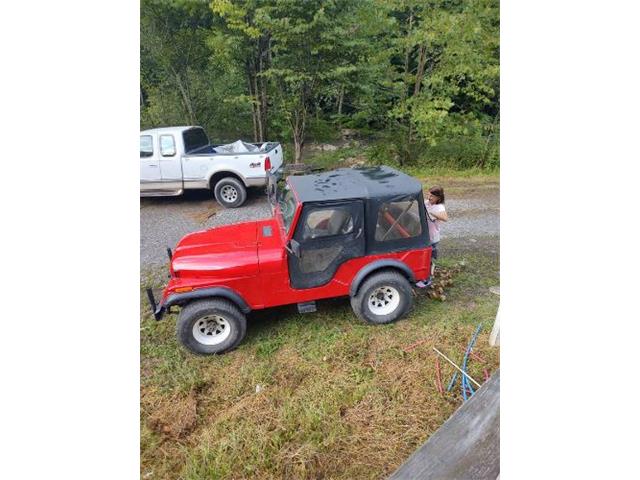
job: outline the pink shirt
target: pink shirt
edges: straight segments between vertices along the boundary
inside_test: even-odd
[[[428,219],[428,223],[429,235],[431,243],[435,243],[440,241],[440,227],[442,222],[439,220],[432,221]],[[425,203],[428,213],[445,213],[445,206],[442,204],[436,204],[432,205],[425,201]]]

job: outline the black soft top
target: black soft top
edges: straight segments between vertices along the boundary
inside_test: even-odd
[[[387,166],[356,168],[343,168],[324,173],[289,177],[288,181],[295,191],[301,203],[339,200],[360,198],[365,199],[384,198],[416,194],[422,191],[422,186],[418,180],[404,173]]]

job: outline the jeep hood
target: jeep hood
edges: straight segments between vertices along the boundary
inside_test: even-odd
[[[253,221],[214,228],[189,234],[182,238],[175,249],[172,261],[172,270],[175,275],[182,278],[194,277],[236,278],[256,275],[258,271],[257,238],[257,222]]]

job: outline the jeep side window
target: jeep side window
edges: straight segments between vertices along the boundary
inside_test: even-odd
[[[162,157],[173,156],[176,154],[175,143],[173,135],[160,135],[160,147]]]
[[[327,236],[338,235],[345,235],[353,232],[353,219],[351,215],[347,210],[339,208],[330,209],[316,210],[309,214],[304,225],[303,240],[313,239]]]
[[[379,242],[414,237],[418,236],[422,233],[419,210],[419,205],[417,199],[413,199],[394,202],[389,202],[382,204],[379,210],[375,234],[375,240]]]
[[[151,157],[153,154],[153,141],[152,136],[148,135],[140,135],[140,157],[142,158]]]

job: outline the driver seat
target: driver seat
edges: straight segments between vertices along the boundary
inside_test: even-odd
[[[329,235],[345,234],[353,229],[353,224],[351,220],[351,214],[347,211],[343,209],[336,209],[333,213],[329,219],[328,229]]]

